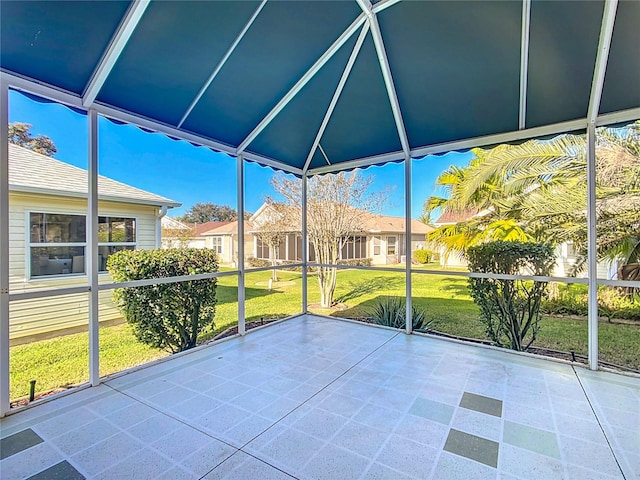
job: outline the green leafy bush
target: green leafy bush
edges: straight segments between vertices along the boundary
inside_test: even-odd
[[[338,265],[359,266],[371,266],[372,262],[370,258],[361,258],[357,259],[339,260],[337,262]]]
[[[553,298],[548,298],[543,300],[541,309],[544,314],[554,315],[588,317],[588,285],[576,284],[570,285],[559,285],[558,294]],[[598,297],[599,315],[606,318],[610,321],[616,319],[640,321],[640,299],[636,297],[630,297],[626,289],[602,286],[598,290]]]
[[[376,324],[401,329],[406,328],[406,302],[404,298],[392,296],[379,297],[377,304],[370,310],[369,315]],[[426,311],[417,309],[415,305],[412,305],[412,328],[417,331],[421,330],[423,331],[427,330],[431,322],[426,321]]]
[[[259,268],[268,267],[272,266],[272,262],[269,260],[263,259],[259,259],[254,257],[250,257],[246,260],[250,267],[255,268]]]
[[[113,298],[128,323],[132,325],[138,340],[154,347],[165,349],[174,353],[195,347],[198,335],[213,328],[216,305],[217,278],[207,279],[116,289]],[[111,255],[108,260],[107,268],[114,281],[118,282],[216,272],[218,268],[217,255],[212,249],[183,249],[131,250],[124,250]]]
[[[526,351],[536,339],[539,330],[540,308],[542,299],[546,292],[547,282],[482,278],[469,278],[470,292],[475,303],[480,307],[482,320],[485,325],[487,335],[496,345],[520,351]],[[549,245],[543,244],[503,241],[495,241],[471,247],[465,252],[471,272],[510,275],[525,275],[548,276],[555,263],[554,249]]]
[[[423,249],[419,249],[414,251],[413,257],[415,262],[420,264],[424,264],[429,263],[432,261],[433,257],[433,252]]]

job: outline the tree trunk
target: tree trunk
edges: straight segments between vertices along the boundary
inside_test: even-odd
[[[270,246],[270,254],[272,266],[274,267],[278,264],[277,263],[275,251],[275,247],[274,246]],[[278,282],[278,271],[274,268],[272,271],[272,278],[273,282]]]

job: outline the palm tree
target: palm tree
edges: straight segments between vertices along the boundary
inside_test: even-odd
[[[580,259],[586,258],[586,236],[587,168],[586,143],[583,136],[565,135],[549,140],[532,140],[519,145],[501,145],[489,150],[473,149],[475,156],[467,167],[451,167],[438,178],[437,183],[446,190],[444,197],[430,197],[425,202],[425,215],[432,214],[435,209],[456,213],[472,210],[478,213],[467,220],[454,225],[443,226],[428,234],[428,240],[443,246],[447,252],[463,251],[470,246],[490,240],[507,239],[546,241],[557,244],[573,241]],[[640,121],[620,129],[598,129],[596,138],[597,214],[598,254],[601,259],[617,260],[620,265],[640,262]]]

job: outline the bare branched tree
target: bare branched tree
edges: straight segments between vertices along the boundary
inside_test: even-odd
[[[362,231],[364,220],[373,213],[378,213],[384,203],[385,194],[368,192],[374,177],[361,175],[358,170],[311,177],[308,182],[307,209],[307,224],[309,240],[314,249],[317,263],[324,265],[318,268],[318,277],[322,308],[328,308],[332,306],[337,277],[337,269],[330,265],[336,265],[342,248],[350,236]],[[290,207],[288,210],[290,215],[295,211],[299,218],[302,201],[302,180],[284,175],[275,175],[271,182],[275,190],[284,200],[283,204]]]
[[[295,223],[294,214],[290,212],[291,208],[282,203],[273,201],[269,196],[265,201],[267,208],[258,218],[254,224],[257,238],[269,248],[269,256],[272,266],[277,266],[277,255],[281,244],[289,232],[295,232],[300,224],[299,220]],[[277,270],[274,268],[272,272],[272,278],[274,282],[278,282],[278,277]],[[300,210],[298,209],[298,218],[300,214]]]

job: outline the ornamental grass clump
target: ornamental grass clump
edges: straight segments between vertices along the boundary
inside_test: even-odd
[[[525,352],[534,342],[540,329],[539,323],[541,302],[547,289],[547,282],[513,279],[477,278],[469,278],[470,293],[474,301],[480,308],[480,319],[484,323],[488,337],[498,346]],[[478,273],[487,273],[507,275],[522,275],[549,276],[555,262],[554,250],[551,245],[510,241],[495,241],[468,248],[466,255],[470,271]]]
[[[393,296],[389,297],[381,297],[368,314],[373,319],[376,324],[401,329],[406,328],[406,303],[404,299],[400,297]],[[426,311],[418,309],[412,304],[412,326],[413,330],[427,330],[430,323],[426,321]]]
[[[175,353],[195,347],[199,335],[213,329],[216,309],[216,296],[217,278],[206,279],[115,289],[113,297],[114,301],[127,321],[131,325],[138,340],[148,345]],[[107,269],[115,282],[124,282],[147,279],[191,275],[216,272],[219,268],[216,253],[208,249],[179,248],[173,249],[139,250],[126,250],[115,253],[108,258]]]

